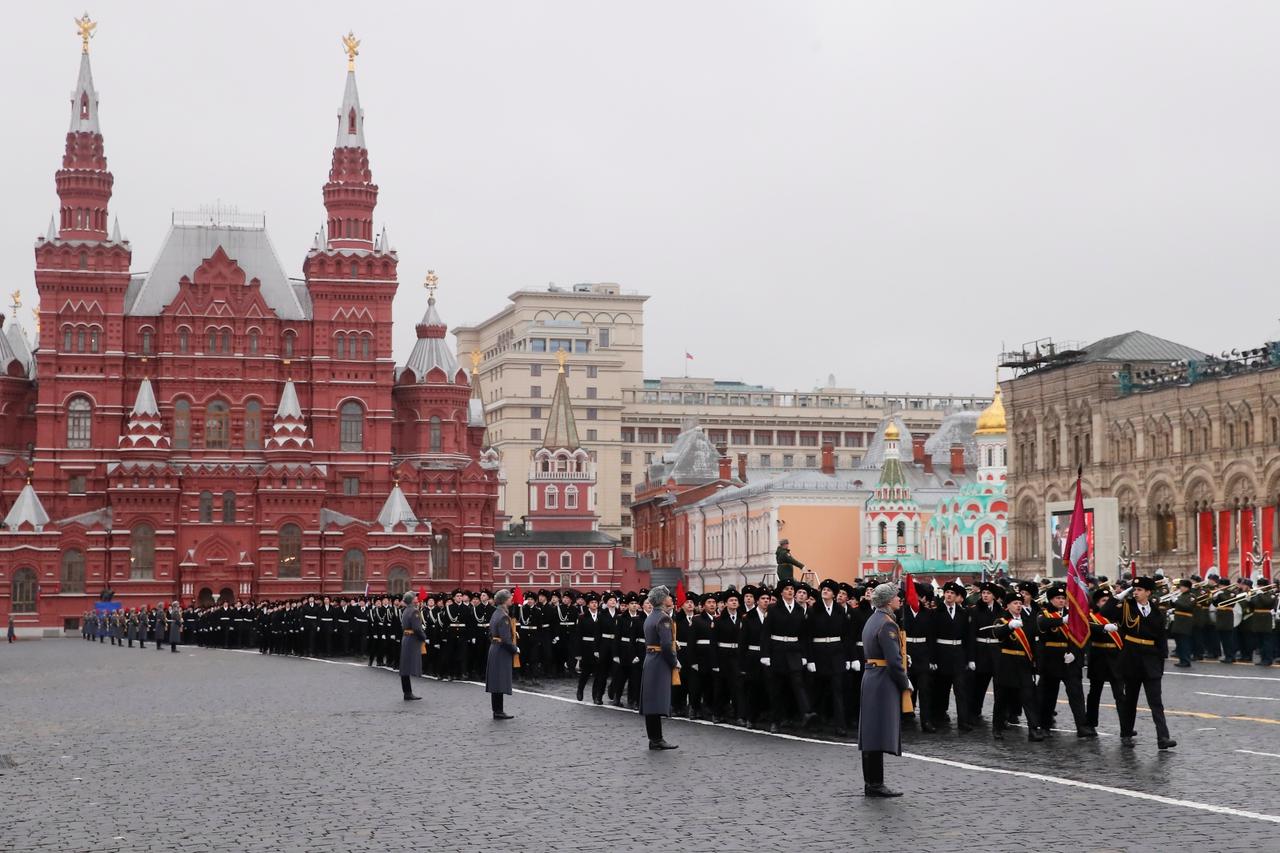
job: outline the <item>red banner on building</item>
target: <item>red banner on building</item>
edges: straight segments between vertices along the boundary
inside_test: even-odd
[[[1264,578],[1271,580],[1271,557],[1273,553],[1274,541],[1275,513],[1275,506],[1267,506],[1262,508],[1261,519],[1261,543],[1264,556],[1262,569]]]
[[[1252,508],[1247,507],[1240,510],[1239,540],[1239,546],[1241,573],[1243,577],[1251,577],[1254,569],[1252,557],[1254,528],[1253,521],[1253,512]]]
[[[1231,544],[1232,510],[1221,510],[1218,514],[1218,544],[1217,565],[1220,577],[1229,577],[1231,573],[1230,556]]]
[[[1214,520],[1212,511],[1206,510],[1198,513],[1198,531],[1199,567],[1201,575],[1205,574],[1207,569],[1216,565],[1215,556],[1214,527]]]

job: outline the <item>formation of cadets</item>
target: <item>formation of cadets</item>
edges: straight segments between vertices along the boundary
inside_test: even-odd
[[[1180,667],[1205,658],[1272,665],[1276,648],[1275,587],[1223,580],[1124,578],[1115,585],[1100,577],[1091,582],[1090,641],[1079,650],[1067,638],[1065,587],[1039,582],[916,584],[917,608],[905,603],[896,616],[905,636],[916,710],[908,720],[928,734],[953,723],[961,733],[989,727],[997,739],[1025,717],[1029,740],[1051,738],[1063,691],[1078,738],[1096,738],[1103,693],[1110,690],[1126,746],[1132,744],[1138,693],[1145,692],[1149,708],[1160,711],[1159,683],[1171,637],[1177,646]],[[871,610],[872,579],[851,584],[825,580],[815,588],[786,577],[775,585],[686,595],[674,615],[682,682],[673,693],[673,715],[772,730],[803,729],[856,737],[862,668],[861,632]],[[123,645],[158,640],[225,648],[256,648],[263,654],[362,658],[371,666],[395,666],[400,658],[402,602],[399,596],[311,597],[302,600],[253,604],[224,602],[212,608],[157,607],[86,614],[84,636]],[[593,593],[540,589],[509,606],[520,635],[520,682],[535,688],[545,679],[573,679],[578,700],[637,709],[645,647],[642,625],[651,610],[646,591]],[[492,592],[457,590],[422,595],[420,605],[427,637],[422,672],[441,680],[476,680],[484,677]],[[1174,745],[1161,712],[1153,714],[1161,747]],[[988,719],[983,709],[989,688],[995,693]]]

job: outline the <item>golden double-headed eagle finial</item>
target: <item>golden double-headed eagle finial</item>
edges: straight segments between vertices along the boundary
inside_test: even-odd
[[[348,34],[342,37],[342,42],[348,57],[348,71],[354,71],[355,58],[359,53],[359,49],[360,42],[354,35],[352,30]]]
[[[556,352],[556,358],[559,364],[559,373],[565,373],[565,367],[568,357],[568,351],[561,349]]]
[[[482,359],[481,354],[479,350],[472,350],[470,354],[473,374],[477,372]]]
[[[11,293],[13,315],[16,321],[18,310],[20,309],[22,302],[21,296],[22,298],[21,290],[16,290]]]
[[[439,278],[433,270],[428,270],[424,282],[424,286],[428,291],[430,299],[434,299],[437,291]]]
[[[89,50],[89,41],[94,35],[97,23],[91,20],[86,10],[82,17],[73,19],[75,21],[79,35],[82,40],[82,53],[88,54]]]

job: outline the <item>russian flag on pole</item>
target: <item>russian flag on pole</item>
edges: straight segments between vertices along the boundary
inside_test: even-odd
[[[1089,593],[1086,581],[1090,571],[1088,542],[1081,484],[1082,466],[1078,470],[1074,509],[1071,517],[1065,551],[1068,555],[1066,587],[1069,617],[1063,627],[1068,638],[1079,648],[1083,647],[1089,636]]]

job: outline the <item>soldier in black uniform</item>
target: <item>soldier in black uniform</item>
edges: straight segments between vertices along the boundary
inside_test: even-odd
[[[540,633],[540,624],[542,617],[536,601],[531,594],[523,599],[515,609],[518,624],[519,644],[522,650],[519,680],[532,685],[540,684],[539,679],[542,673],[542,647]]]
[[[1110,685],[1115,706],[1120,707],[1123,694],[1123,685],[1119,672],[1119,644],[1124,641],[1118,634],[1105,630],[1107,619],[1102,613],[1110,610],[1111,594],[1106,588],[1098,588],[1091,593],[1090,638],[1088,657],[1088,673],[1090,684],[1086,700],[1086,725],[1095,730],[1099,722],[1100,700],[1104,686]]]
[[[599,667],[603,666],[600,635],[603,627],[598,608],[598,598],[594,592],[584,596],[585,609],[577,623],[577,646],[579,651],[578,678],[576,697],[578,701],[583,701],[585,688]]]
[[[555,634],[553,638],[553,659],[555,676],[562,676],[570,673],[578,654],[576,647],[577,621],[581,614],[574,605],[572,596],[569,591],[564,591],[557,601],[554,611]]]
[[[676,644],[681,673],[681,683],[672,687],[672,716],[692,716],[697,712],[696,697],[700,695],[698,684],[699,674],[694,667],[696,663],[696,650],[693,621],[700,603],[699,597],[692,593],[687,593],[683,602],[678,604],[678,609],[672,615],[673,630],[676,636]]]
[[[1029,741],[1042,741],[1044,737],[1040,730],[1040,720],[1035,694],[1035,645],[1025,628],[1026,623],[1022,616],[1023,598],[1016,593],[1012,593],[1007,597],[1005,614],[995,622],[991,632],[1000,643],[995,675],[995,698],[992,721],[994,739],[1002,739],[1010,717],[1019,710],[1024,710],[1027,718]]]
[[[1118,593],[1106,612],[1111,621],[1104,626],[1105,631],[1121,635],[1122,643],[1119,660],[1124,696],[1119,705],[1122,747],[1132,748],[1135,744],[1138,691],[1144,692],[1156,728],[1158,749],[1174,748],[1177,742],[1171,738],[1164,712],[1161,686],[1164,662],[1167,656],[1166,617],[1158,602],[1154,600],[1155,582],[1151,577],[1134,578],[1133,586]]]
[[[995,583],[983,582],[979,588],[979,597],[969,614],[969,636],[973,677],[971,683],[970,719],[976,724],[981,722],[986,693],[994,675],[1001,642],[991,632],[990,627],[1002,616],[997,596],[1001,595],[1000,587]]]
[[[1064,686],[1076,728],[1077,736],[1083,738],[1097,737],[1097,731],[1088,725],[1082,683],[1085,651],[1074,646],[1064,627],[1068,615],[1066,589],[1063,584],[1056,584],[1047,591],[1047,601],[1037,618],[1038,637],[1039,714],[1046,727],[1045,735],[1053,736],[1049,723],[1055,713],[1060,684]]]
[[[724,608],[716,621],[714,638],[718,664],[717,682],[715,693],[718,703],[714,711],[716,722],[722,722],[731,718],[737,725],[746,726],[740,642],[743,621],[739,609],[739,593],[731,588],[719,596]]]
[[[715,621],[718,601],[714,594],[707,594],[699,598],[700,610],[692,619],[692,635],[689,640],[693,645],[693,671],[697,674],[690,698],[692,709],[691,718],[712,719],[716,702],[715,689],[717,658],[715,643]]]
[[[744,596],[749,594],[755,605],[744,614],[739,641],[739,657],[743,680],[743,707],[740,714],[752,728],[763,723],[768,705],[768,669],[762,663],[765,629],[770,601],[770,596],[767,589],[744,588]]]
[[[969,625],[969,611],[962,605],[966,594],[961,584],[952,581],[943,585],[943,604],[933,611],[934,660],[931,668],[933,707],[924,711],[935,727],[944,723],[951,694],[955,696],[958,729],[963,732],[971,731],[974,725],[970,715],[972,697],[971,674],[976,668]]]
[[[804,609],[794,599],[795,585],[793,581],[783,580],[777,585],[781,600],[771,606],[766,617],[761,663],[770,669],[770,701],[772,720],[771,731],[778,732],[785,707],[785,698],[790,698],[794,703],[801,727],[808,728],[818,717],[811,709],[804,689],[802,674],[808,662],[806,617]]]
[[[592,685],[593,702],[598,705],[603,704],[607,686],[614,663],[613,659],[616,655],[617,633],[617,625],[619,614],[616,595],[612,592],[606,592],[604,596],[604,606],[598,613],[600,625],[598,657]]]
[[[938,730],[926,713],[935,705],[932,694],[935,644],[934,637],[934,613],[929,605],[934,594],[931,584],[915,583],[920,607],[918,611],[911,608],[904,590],[902,607],[899,614],[902,630],[907,634],[908,676],[915,690],[914,705],[918,710],[921,732],[933,733]]]
[[[846,607],[848,617],[847,630],[850,640],[851,655],[849,672],[846,679],[846,730],[856,731],[860,716],[861,688],[866,659],[862,636],[865,625],[872,613],[871,600],[872,587],[868,585],[849,586]]]
[[[819,709],[829,708],[826,720],[837,736],[847,736],[845,697],[847,678],[854,652],[848,630],[846,609],[835,601],[839,585],[834,579],[823,579],[819,587],[820,601],[807,612],[807,630],[810,646],[810,654],[807,667],[812,676],[814,691],[814,706]]]

